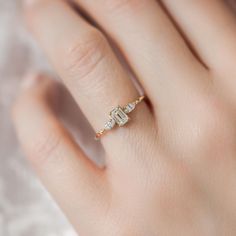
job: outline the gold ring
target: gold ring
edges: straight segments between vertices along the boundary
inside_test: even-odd
[[[96,134],[95,139],[98,140],[108,131],[112,129],[117,125],[120,127],[124,126],[125,125],[129,122],[130,119],[128,115],[130,113],[135,109],[138,104],[142,102],[145,98],[145,96],[141,96],[133,102],[129,103],[125,106],[124,107],[118,106],[110,112],[110,118],[105,124],[104,128],[98,132]]]

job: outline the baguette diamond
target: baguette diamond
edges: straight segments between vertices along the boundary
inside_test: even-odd
[[[116,123],[114,119],[111,118],[108,122],[105,123],[105,128],[106,130],[110,130],[114,127]]]
[[[134,110],[136,105],[134,104],[136,103],[130,103],[124,107],[124,112],[127,114]]]

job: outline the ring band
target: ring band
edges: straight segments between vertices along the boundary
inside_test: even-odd
[[[117,125],[120,127],[124,126],[125,125],[129,122],[130,119],[128,115],[130,113],[135,109],[138,104],[142,102],[145,98],[145,96],[141,96],[133,102],[129,103],[125,106],[124,107],[118,106],[110,112],[110,118],[105,124],[104,128],[98,132],[96,134],[95,139],[98,140],[107,132],[112,129]]]

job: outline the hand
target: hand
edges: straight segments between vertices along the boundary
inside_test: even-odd
[[[206,235],[236,235],[236,78],[236,19],[224,1],[215,0],[182,0],[176,1],[162,0],[163,8],[158,1],[150,0],[79,0],[75,2],[87,12],[103,29],[109,37],[118,47],[137,77],[151,103],[143,102],[130,114],[131,120],[127,126],[114,129],[101,138],[101,142],[105,150],[106,168],[99,168],[89,159],[58,119],[52,106],[53,94],[57,87],[53,81],[44,76],[38,76],[32,80],[22,92],[14,108],[14,119],[19,137],[30,161],[43,182],[65,213],[77,231],[83,235],[110,236],[123,235],[127,236]],[[102,128],[110,111],[118,105],[123,105],[136,99],[139,94],[128,73],[122,66],[103,33],[83,19],[66,1],[58,0],[27,1],[26,13],[30,28],[38,39],[56,70],[86,116],[95,131]]]

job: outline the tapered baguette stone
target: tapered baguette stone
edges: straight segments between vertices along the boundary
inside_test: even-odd
[[[136,103],[130,103],[124,107],[124,112],[127,114],[133,111],[134,110],[136,105],[134,104]]]

